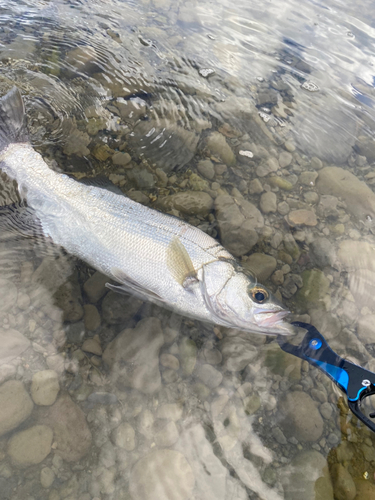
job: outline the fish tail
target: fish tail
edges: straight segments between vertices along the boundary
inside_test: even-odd
[[[9,92],[0,99],[0,151],[12,143],[27,142],[27,136],[25,112],[25,108],[21,94],[18,88],[15,85]]]

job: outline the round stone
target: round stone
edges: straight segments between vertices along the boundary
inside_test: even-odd
[[[291,163],[293,158],[291,154],[288,152],[282,152],[279,157],[279,162],[280,168],[284,168],[288,167]]]
[[[126,422],[123,422],[114,430],[113,435],[114,444],[119,447],[126,450],[126,451],[130,451],[134,450],[135,446],[135,432],[132,426]]]
[[[33,403],[22,383],[23,382],[11,380],[0,386],[0,436],[1,436],[14,429],[29,417],[33,409]]]
[[[53,438],[53,432],[50,427],[43,425],[37,425],[16,434],[10,439],[8,446],[8,453],[13,464],[18,467],[27,467],[42,462],[50,452]]]
[[[41,471],[40,475],[40,479],[42,487],[46,488],[46,489],[51,487],[54,481],[55,477],[55,475],[52,469],[48,467],[44,467]]]
[[[60,388],[59,386],[58,375],[54,370],[46,370],[35,373],[33,376],[31,387],[31,395],[33,400],[35,404],[42,406],[48,406],[52,405],[55,401]]]
[[[311,397],[305,393],[300,391],[296,391],[288,394],[282,401],[280,405],[280,409],[285,418],[280,424],[287,438],[294,436],[297,440],[304,442],[314,442],[318,441],[323,431],[323,420]]]
[[[131,472],[130,479],[130,492],[133,500],[161,500],[186,500],[190,498],[195,482],[194,474],[186,458],[180,453],[173,450],[165,449],[155,451],[142,458],[136,463]]]

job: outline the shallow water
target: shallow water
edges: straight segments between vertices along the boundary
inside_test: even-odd
[[[183,218],[216,237],[284,301],[299,320],[313,322],[339,354],[375,371],[374,234],[375,196],[372,190],[375,180],[373,15],[372,2],[358,2],[350,6],[337,2],[236,2],[171,2],[167,0],[129,2],[107,1],[3,2],[0,8],[0,95],[16,84],[25,96],[31,142],[52,167],[79,178],[104,175],[132,199]],[[235,499],[289,500],[375,498],[374,436],[353,418],[329,379],[306,363],[281,351],[274,339],[201,324],[124,295],[115,295],[104,287],[106,279],[87,266],[61,252],[3,232],[0,241],[0,499],[130,499],[134,500]],[[19,199],[13,182],[1,177],[0,203],[9,204]],[[260,210],[262,222],[254,230],[244,208],[245,200]],[[172,195],[187,192],[184,202]]]

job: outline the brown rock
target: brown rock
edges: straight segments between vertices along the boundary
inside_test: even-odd
[[[288,224],[293,227],[301,225],[312,226],[317,226],[317,219],[315,213],[309,210],[301,209],[302,210],[297,210],[289,212],[289,213],[286,217]]]
[[[8,444],[8,453],[11,458],[13,464],[18,467],[27,467],[42,462],[50,452],[53,438],[53,433],[50,427],[43,425],[37,425],[20,432],[19,432],[12,436]]]
[[[81,409],[75,404],[67,393],[60,396],[54,405],[47,408],[40,408],[38,412],[38,419],[39,423],[47,425],[53,429],[56,446],[56,453],[68,462],[75,462],[81,459],[87,452],[91,446],[92,438],[91,433],[88,427],[85,416]]]

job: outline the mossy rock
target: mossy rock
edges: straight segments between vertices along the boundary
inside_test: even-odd
[[[296,382],[301,379],[301,368],[302,360],[285,352],[280,349],[279,345],[271,343],[265,346],[264,355],[265,356],[264,363],[265,366],[270,369],[271,372],[275,374],[283,377],[287,376],[291,380]]]
[[[331,302],[330,286],[330,282],[323,272],[317,269],[312,269],[310,270],[305,270],[302,274],[303,285],[297,293],[295,297],[295,302],[300,312],[304,313],[311,309],[317,309],[329,310]]]

